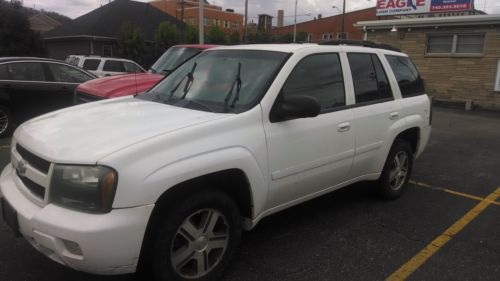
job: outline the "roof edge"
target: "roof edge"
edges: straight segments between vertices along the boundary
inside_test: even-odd
[[[443,17],[421,18],[397,19],[388,20],[366,21],[361,21],[354,24],[355,27],[362,28],[366,27],[367,28],[377,29],[378,28],[390,28],[394,26],[403,27],[412,27],[447,26],[479,25],[485,25],[496,24],[500,25],[500,15],[473,15],[471,16],[465,16]]]

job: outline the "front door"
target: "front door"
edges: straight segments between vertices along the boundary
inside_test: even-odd
[[[321,106],[321,113],[318,117],[274,122],[269,122],[264,125],[267,139],[267,146],[269,158],[270,186],[269,203],[268,208],[273,208],[321,191],[345,181],[351,168],[354,152],[354,143],[355,137],[351,128],[351,124],[353,117],[352,109],[347,108],[343,74],[338,53],[326,53],[313,55],[306,57],[299,62],[287,80],[277,101],[284,100],[293,95],[306,95],[316,98]]]

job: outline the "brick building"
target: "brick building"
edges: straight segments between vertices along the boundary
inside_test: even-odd
[[[303,22],[297,24],[297,33],[307,33],[308,35],[309,42],[318,42],[326,40],[330,40],[340,38],[342,31],[342,14],[341,14],[329,17],[317,18],[315,20]],[[377,20],[375,7],[351,12],[345,14],[345,30],[347,39],[357,39],[359,40],[363,38],[363,31],[353,26],[356,22],[363,21]],[[293,34],[294,30],[294,25],[290,25],[279,28],[274,28],[270,33],[273,35],[282,35]]]
[[[219,6],[209,4],[209,2],[205,1],[204,10],[204,22],[205,32],[208,32],[212,27],[217,26],[227,34],[231,34],[237,31],[241,37],[243,33],[243,21],[244,15],[236,13],[230,9],[223,10],[223,8]],[[197,27],[199,26],[199,0],[160,0],[158,1],[154,1],[148,2],[153,6],[162,11],[183,21],[189,25]]]
[[[417,66],[424,80],[428,93],[439,101],[446,101],[457,102],[474,105],[481,108],[500,109],[500,15],[478,15],[474,16],[439,17],[357,22],[356,27],[362,32],[366,32],[366,40],[390,44],[401,49],[410,56]]]

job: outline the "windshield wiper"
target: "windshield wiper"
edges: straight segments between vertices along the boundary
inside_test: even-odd
[[[180,86],[185,79],[187,78],[187,80],[184,87],[183,95],[181,99],[184,99],[186,96],[194,79],[194,78],[193,74],[197,66],[197,63],[194,63],[193,67],[189,73],[179,81],[179,83],[172,89],[168,99],[169,101],[173,96],[174,94]]]
[[[234,90],[234,89],[236,85],[237,89],[235,97],[230,107],[233,108],[238,100],[239,100],[239,95],[241,88],[241,83],[242,85],[241,78],[241,67],[242,65],[240,61],[238,64],[238,69],[235,81],[233,83],[229,91],[224,100],[225,104],[225,111],[228,112],[229,108],[228,106]]]

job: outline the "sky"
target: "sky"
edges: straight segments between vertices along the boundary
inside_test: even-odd
[[[101,6],[108,3],[110,0],[24,0],[24,6],[58,12],[71,18],[76,18]],[[323,17],[330,16],[340,13],[342,9],[342,0],[298,0],[298,22],[311,20],[321,13]],[[285,10],[285,24],[293,24],[294,5],[296,0],[248,0],[249,6],[249,23],[252,19],[257,23],[257,15],[264,13],[276,16],[278,8]],[[232,8],[235,12],[244,14],[244,6],[245,0],[208,0],[209,3],[221,6],[225,9]],[[476,9],[484,10],[490,14],[500,14],[500,0],[475,0]],[[346,0],[346,12],[375,6],[376,0]],[[135,0],[142,2],[148,2],[151,0]],[[332,8],[336,6],[339,8]]]

